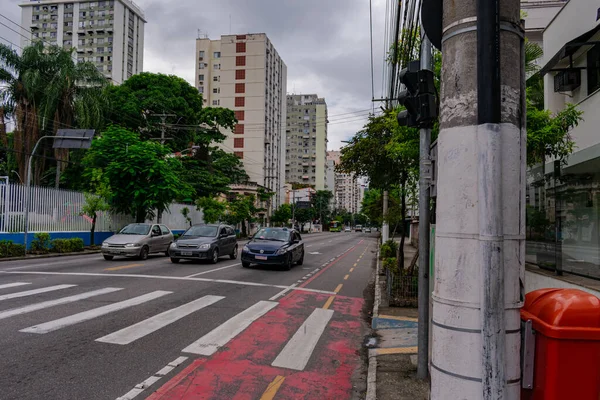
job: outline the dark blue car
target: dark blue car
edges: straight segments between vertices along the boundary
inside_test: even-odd
[[[254,236],[251,241],[244,246],[241,256],[242,264],[243,268],[249,268],[251,264],[266,265],[280,265],[289,271],[294,264],[302,265],[304,260],[304,244],[300,235],[296,230],[285,228],[261,228]]]

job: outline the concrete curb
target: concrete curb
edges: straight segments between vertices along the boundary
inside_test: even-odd
[[[368,353],[369,364],[368,367],[366,400],[376,400],[377,368],[376,352],[370,349]],[[381,291],[379,281],[379,271],[380,267],[379,258],[379,250],[376,254],[375,287],[375,294],[372,318],[373,319],[377,318],[379,314],[379,308],[381,300]]]
[[[48,254],[36,255],[24,257],[20,257],[0,258],[0,262],[14,261],[39,259],[50,258],[64,257],[73,256],[81,256],[85,255],[98,254],[102,252],[99,250],[89,250],[91,251],[86,251],[70,253],[52,253]]]

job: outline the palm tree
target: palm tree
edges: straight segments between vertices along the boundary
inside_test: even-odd
[[[543,55],[543,49],[537,44],[533,42],[527,41],[525,43],[525,64],[527,96],[530,102],[530,104],[539,109],[543,109],[544,105],[544,94],[543,79],[539,73],[540,67],[537,62]]]
[[[24,177],[26,166],[26,154],[30,154],[36,142],[43,133],[49,135],[55,134],[59,128],[101,128],[108,105],[105,89],[108,84],[107,80],[94,64],[88,62],[78,63],[73,60],[73,51],[55,46],[45,47],[43,43],[38,41],[24,49],[21,56],[9,47],[0,44],[0,125],[0,138],[6,147],[8,143],[3,123],[5,118],[12,118],[15,123],[14,142],[19,172]],[[43,158],[37,160],[34,176],[34,182],[39,182],[45,163]],[[56,160],[64,160],[68,158],[68,151],[55,149]],[[64,163],[57,161],[57,183]]]

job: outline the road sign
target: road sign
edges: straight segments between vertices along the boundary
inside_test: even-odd
[[[297,201],[296,203],[296,207],[299,209],[309,209],[311,206],[311,202],[309,201]]]
[[[85,149],[90,148],[92,140],[95,134],[95,130],[75,129],[59,129],[56,136],[60,136],[54,140],[53,148],[70,149]]]

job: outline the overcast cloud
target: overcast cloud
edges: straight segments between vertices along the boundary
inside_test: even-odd
[[[194,85],[195,65],[195,41],[199,31],[215,40],[223,34],[250,33],[266,33],[288,67],[288,93],[316,93],[327,100],[330,119],[329,132],[329,149],[337,149],[361,127],[366,120],[367,110],[371,110],[371,86],[369,20],[369,0],[141,0],[136,0],[137,4],[145,11],[147,21],[145,39],[144,70],[179,75]],[[373,0],[375,83],[375,98],[381,97],[381,79],[385,9],[385,0]],[[19,1],[9,0],[0,0],[3,5],[0,13],[17,23],[21,22]],[[20,35],[0,24],[0,41],[20,44]],[[0,16],[0,22],[18,31],[18,27]]]

